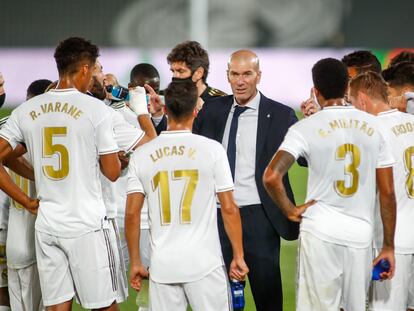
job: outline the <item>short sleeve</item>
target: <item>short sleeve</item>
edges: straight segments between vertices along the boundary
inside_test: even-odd
[[[297,159],[301,156],[305,157],[308,153],[308,144],[302,135],[297,131],[291,128],[290,128],[287,133],[282,144],[280,145],[279,150],[283,150],[291,154]]]
[[[137,160],[137,154],[134,154],[130,162],[128,167],[127,182],[127,188],[126,190],[127,194],[134,193],[141,193],[145,195],[145,191],[139,175],[139,171],[136,165]]]
[[[97,124],[96,129],[96,140],[98,152],[99,155],[111,154],[119,151],[118,145],[115,140],[113,129],[112,114],[108,112],[101,121]]]
[[[218,145],[217,151],[217,156],[216,160],[214,164],[214,177],[215,189],[216,193],[228,191],[233,190],[234,186],[230,168],[228,160],[227,155],[222,145]]]
[[[113,129],[115,140],[117,144],[120,149],[126,152],[130,152],[138,143],[144,136],[146,134],[142,130],[137,128],[126,121],[124,117],[118,112],[114,112],[113,117]]]
[[[18,121],[17,114],[16,110],[12,112],[12,113],[8,119],[3,125],[0,130],[0,136],[4,139],[9,142],[9,143],[12,147],[14,149],[18,143],[22,143],[24,142],[24,138]]]
[[[393,166],[395,163],[395,159],[393,155],[390,143],[388,142],[389,140],[384,138],[383,134],[379,131],[380,141],[379,152],[377,162],[377,168],[384,168]]]

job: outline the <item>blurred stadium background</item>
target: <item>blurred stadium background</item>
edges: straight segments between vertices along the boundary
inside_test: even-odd
[[[247,47],[256,51],[260,58],[263,75],[260,90],[270,97],[296,108],[308,97],[311,84],[310,68],[321,57],[341,58],[345,54],[356,49],[371,49],[385,66],[391,57],[404,48],[414,47],[411,24],[414,0],[379,1],[373,0],[220,0],[111,0],[45,0],[37,1],[15,0],[1,2],[0,18],[2,25],[0,36],[0,70],[5,78],[6,104],[0,111],[0,117],[10,113],[11,109],[23,101],[27,87],[33,80],[43,78],[57,80],[57,74],[53,57],[53,49],[59,41],[69,36],[82,36],[90,39],[101,47],[101,61],[105,73],[114,73],[123,85],[127,84],[131,67],[139,62],[150,62],[160,70],[162,88],[172,79],[165,56],[179,42],[190,39],[199,41],[210,53],[210,67],[209,84],[230,93],[225,71],[228,56],[235,49]],[[294,294],[296,251],[296,242],[283,242],[281,265],[284,285],[285,311],[294,310]],[[307,171],[296,166],[289,172],[297,202],[304,202]],[[121,310],[136,310],[135,295],[132,291],[129,300],[121,306]],[[248,291],[246,311],[254,310],[251,295]]]

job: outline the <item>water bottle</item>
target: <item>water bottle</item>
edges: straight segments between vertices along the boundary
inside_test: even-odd
[[[121,86],[117,86],[107,85],[106,87],[106,91],[109,93],[114,97],[121,100],[129,100],[129,90],[126,88]]]
[[[386,259],[382,259],[374,266],[372,274],[372,280],[377,281],[381,279],[380,273],[387,272],[390,270],[390,265],[389,261],[385,260]]]
[[[233,306],[233,310],[236,311],[241,311],[243,310],[245,305],[244,290],[245,282],[243,281],[232,280],[230,283],[232,299]]]

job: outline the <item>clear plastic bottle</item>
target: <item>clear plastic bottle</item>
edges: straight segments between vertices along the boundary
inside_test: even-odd
[[[389,261],[385,260],[386,259],[382,259],[374,266],[372,274],[372,280],[376,281],[381,279],[380,273],[387,272],[390,270],[390,265]]]
[[[232,299],[233,309],[235,311],[241,311],[244,309],[245,305],[244,290],[245,282],[243,281],[232,280],[230,283]]]

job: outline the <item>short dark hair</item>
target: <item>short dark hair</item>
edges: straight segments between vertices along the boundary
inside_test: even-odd
[[[130,82],[132,83],[135,77],[153,78],[160,77],[158,70],[152,65],[147,63],[142,63],[135,65],[132,69],[130,73]]]
[[[361,74],[351,80],[350,85],[351,93],[356,95],[358,91],[362,91],[372,98],[378,99],[387,102],[388,100],[388,88],[387,84],[380,74],[370,71]]]
[[[414,87],[414,63],[408,62],[400,62],[395,65],[385,69],[382,73],[383,78],[388,82],[391,87],[401,87],[407,85]]]
[[[91,65],[95,64],[96,60],[99,56],[99,50],[97,46],[93,44],[89,41],[83,38],[77,37],[71,37],[59,43],[55,50],[54,57],[55,58],[59,75],[72,74],[77,71],[79,66],[82,62],[87,61]]]
[[[388,67],[390,67],[402,62],[414,62],[414,52],[410,51],[402,51],[391,59],[389,64]]]
[[[209,59],[207,51],[196,41],[186,41],[177,45],[176,45],[168,55],[167,58],[168,63],[170,64],[174,62],[185,62],[190,69],[193,74],[197,68],[201,67],[204,69],[204,73],[202,79],[205,84],[206,82],[209,70]]]
[[[358,74],[364,72],[369,71],[373,71],[381,74],[381,65],[378,59],[371,51],[363,50],[358,50],[346,55],[342,58],[342,62],[348,67],[355,67]]]
[[[198,97],[198,93],[197,88],[194,82],[187,80],[174,79],[168,86],[165,90],[165,101],[167,112],[170,116],[177,120],[180,120],[189,116],[193,114],[197,101]]]
[[[329,99],[339,98],[343,98],[348,85],[348,80],[349,80],[346,66],[340,61],[336,59],[330,58],[320,59],[313,67],[312,70],[312,74],[313,82],[315,87],[327,101]]]
[[[32,82],[27,89],[27,99],[37,96],[44,93],[52,82],[51,80],[45,79],[40,79]]]

